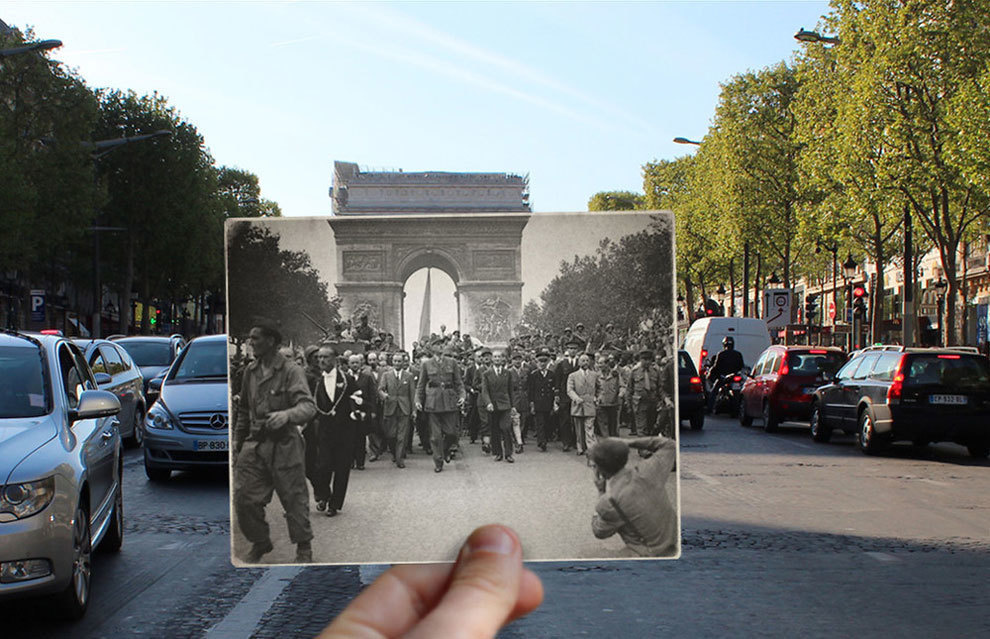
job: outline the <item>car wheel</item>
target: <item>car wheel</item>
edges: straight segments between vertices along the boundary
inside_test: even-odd
[[[145,469],[148,479],[154,482],[162,482],[167,481],[170,477],[171,473],[171,469],[156,468],[148,466],[147,461],[145,463]]]
[[[739,423],[745,426],[753,426],[753,418],[749,415],[746,414],[746,401],[739,403]]]
[[[980,459],[987,459],[990,455],[990,442],[985,441],[983,442],[972,443],[967,446],[967,448],[970,454],[973,458]]]
[[[868,409],[862,411],[860,416],[858,437],[859,441],[859,447],[862,452],[869,455],[876,455],[882,447],[879,435],[875,432],[873,420]]]
[[[73,555],[70,580],[65,590],[56,595],[56,603],[59,610],[66,619],[75,620],[83,616],[87,607],[90,593],[92,548],[88,508],[81,501],[76,510],[72,531]]]
[[[128,448],[137,448],[142,445],[144,437],[143,425],[144,417],[143,411],[139,408],[135,408],[133,428],[132,434],[123,441]]]
[[[820,409],[818,404],[813,404],[810,417],[810,430],[811,438],[816,442],[825,443],[829,442],[832,432],[832,430],[823,424]]]
[[[769,401],[765,401],[763,405],[763,427],[764,431],[769,433],[776,432],[778,428],[779,422],[773,410]]]
[[[110,515],[111,522],[107,531],[99,546],[100,550],[106,552],[117,552],[121,549],[124,535],[123,522],[123,498],[122,477],[118,477],[118,486],[115,497],[113,509]]]
[[[704,408],[701,408],[692,415],[690,419],[690,426],[692,430],[702,430],[704,426],[705,416],[705,412]]]

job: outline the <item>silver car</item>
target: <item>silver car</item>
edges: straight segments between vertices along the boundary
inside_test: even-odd
[[[144,459],[147,477],[153,481],[166,481],[173,470],[192,470],[208,468],[226,468],[228,464],[228,415],[227,338],[224,334],[195,338],[185,346],[164,377],[152,380],[151,387],[160,391],[159,399],[149,409],[145,422]]]
[[[68,618],[82,617],[89,602],[92,548],[99,546],[113,552],[119,549],[123,540],[122,445],[117,418],[121,406],[115,395],[97,388],[106,375],[94,375],[77,347],[63,337],[0,331],[0,600],[18,596],[52,594],[58,609]]]

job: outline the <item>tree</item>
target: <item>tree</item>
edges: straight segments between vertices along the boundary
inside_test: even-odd
[[[835,52],[837,70],[844,79],[839,112],[855,115],[858,122],[872,124],[866,136],[859,132],[860,142],[883,152],[874,154],[875,180],[907,201],[912,213],[938,252],[947,285],[944,342],[954,345],[959,339],[956,311],[959,288],[959,246],[985,220],[990,210],[986,190],[978,176],[987,159],[980,149],[981,136],[965,137],[980,125],[974,123],[985,103],[985,81],[990,53],[990,15],[983,0],[868,0],[860,2],[836,0],[827,19],[842,40]],[[839,165],[848,161],[840,156]]]
[[[218,194],[222,201],[225,213],[225,218],[240,217],[282,217],[281,209],[276,202],[262,198],[258,177],[251,172],[233,167],[222,166],[217,169]]]
[[[228,266],[231,275],[228,285],[228,299],[230,314],[228,319],[229,333],[236,340],[246,335],[254,322],[262,318],[278,323],[285,340],[297,343],[312,343],[325,336],[305,317],[305,313],[329,329],[339,320],[339,299],[328,295],[328,285],[321,280],[308,255],[301,251],[291,251],[280,248],[280,236],[264,224],[249,222],[231,222],[227,226]]]
[[[593,194],[588,202],[588,211],[613,211],[640,210],[645,208],[645,199],[644,195],[627,191],[604,191]]]

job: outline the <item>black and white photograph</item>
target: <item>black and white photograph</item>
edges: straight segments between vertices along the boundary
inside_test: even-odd
[[[528,178],[515,174],[365,171],[350,163],[336,162],[332,192],[334,215],[316,218],[230,220],[226,227],[229,330],[232,559],[238,565],[440,562],[453,559],[464,536],[483,522],[500,521],[518,532],[528,560],[675,558],[679,552],[679,499],[676,467],[673,218],[665,212],[534,213],[528,203]]]

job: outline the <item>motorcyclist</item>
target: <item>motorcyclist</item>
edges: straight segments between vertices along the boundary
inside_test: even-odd
[[[707,373],[708,380],[711,390],[708,399],[708,411],[713,412],[716,398],[726,375],[735,374],[742,370],[744,363],[742,354],[734,349],[734,337],[726,336],[722,341],[723,349],[715,357]]]

